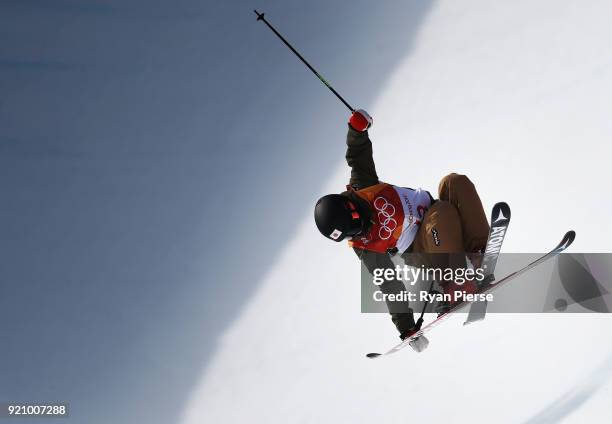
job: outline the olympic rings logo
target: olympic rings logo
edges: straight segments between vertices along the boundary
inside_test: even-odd
[[[374,200],[373,204],[375,208],[378,212],[378,219],[381,226],[379,230],[379,235],[380,239],[385,240],[389,239],[392,236],[393,232],[397,227],[397,221],[393,217],[395,214],[395,207],[390,203],[383,197],[379,196]]]

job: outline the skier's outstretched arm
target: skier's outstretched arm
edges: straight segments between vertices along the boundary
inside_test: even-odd
[[[351,169],[350,186],[355,190],[359,190],[379,183],[373,157],[372,143],[368,135],[368,129],[372,124],[372,119],[364,110],[357,110],[351,116],[348,127],[346,159],[348,164]]]
[[[413,314],[413,310],[409,306],[408,301],[387,301],[386,302],[391,318],[402,338],[413,330],[415,323]],[[395,269],[395,266],[388,255],[374,252],[355,249],[355,251],[372,276],[375,268],[388,269],[386,268]],[[401,280],[386,280],[380,287],[381,291],[385,294],[394,294],[398,295],[407,289]]]

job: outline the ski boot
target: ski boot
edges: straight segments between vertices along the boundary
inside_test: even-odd
[[[489,286],[491,282],[495,280],[495,276],[491,273],[487,273],[488,270],[482,268],[484,259],[484,249],[478,251],[466,254],[474,270],[481,269],[484,273],[485,277],[481,280],[477,279],[475,281],[478,291],[480,291]]]
[[[438,317],[448,312],[455,306],[463,302],[459,301],[455,301],[455,293],[460,292],[464,292],[468,294],[474,294],[478,292],[479,288],[478,284],[473,280],[467,280],[462,284],[458,284],[454,282],[447,282],[440,284],[443,290],[445,295],[449,295],[452,299],[448,301],[439,302],[436,307],[435,311],[438,315]]]

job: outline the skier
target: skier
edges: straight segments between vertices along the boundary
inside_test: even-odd
[[[324,236],[337,242],[348,239],[350,245],[371,273],[376,268],[395,268],[390,256],[398,254],[410,265],[419,265],[413,261],[415,256],[431,267],[466,268],[466,255],[477,266],[487,241],[489,227],[482,204],[473,184],[466,176],[454,173],[445,176],[439,184],[437,201],[428,191],[401,187],[379,181],[373,159],[372,143],[367,132],[374,121],[366,111],[360,109],[353,112],[348,123],[346,160],[351,170],[350,182],[345,193],[322,196],[316,204],[314,214],[317,227]],[[419,329],[415,323],[413,312],[406,301],[386,302],[389,312],[402,340],[415,334]],[[399,293],[406,289],[401,280],[390,280],[379,286],[384,294]],[[467,282],[460,289],[469,292],[476,292],[476,287],[473,282]],[[442,283],[445,292],[454,292],[458,287],[453,283]]]

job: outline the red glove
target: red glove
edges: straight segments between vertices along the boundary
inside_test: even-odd
[[[373,123],[373,119],[365,110],[359,109],[354,111],[349,120],[349,124],[354,130],[362,132],[367,130]]]

